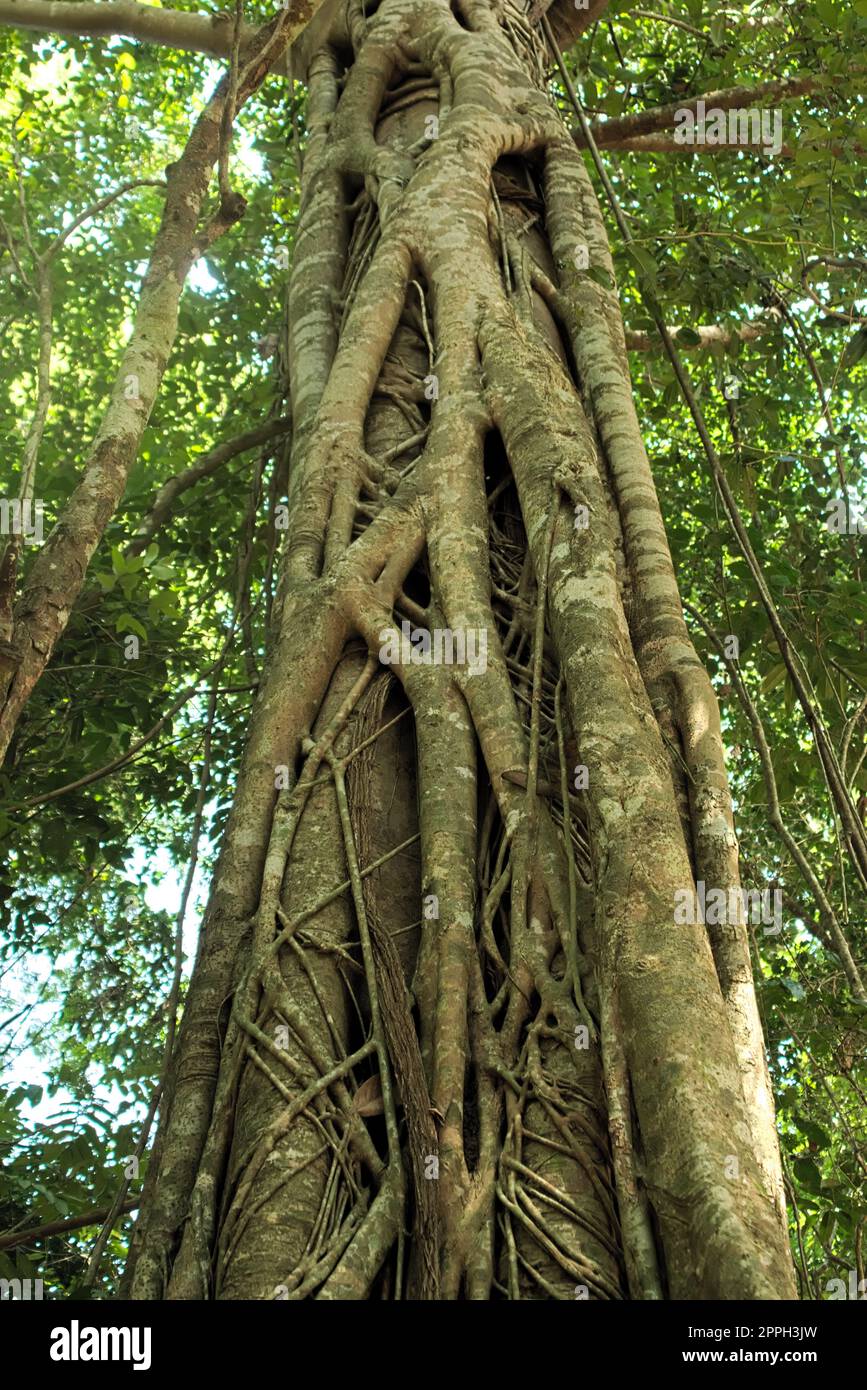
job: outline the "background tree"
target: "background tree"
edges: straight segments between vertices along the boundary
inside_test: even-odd
[[[328,2],[296,40],[312,9],[211,19],[127,6],[66,4],[76,35],[102,26],[159,44],[8,38],[7,329],[21,356],[2,378],[9,424],[32,405],[17,488],[58,522],[41,551],[10,539],[5,555],[7,818],[10,1052],[39,1049],[72,1119],[28,1124],[32,1087],[12,1092],[3,1114],[8,1228],[107,1206],[96,1249],[84,1260],[88,1228],[44,1234],[59,1286],[113,1289],[125,1242],[108,1232],[131,1199],[143,1203],[121,1290],[134,1297],[671,1297],[790,1297],[796,1292],[782,1204],[786,1185],[800,1295],[819,1297],[839,1271],[862,1273],[864,768],[859,506],[861,200],[853,176],[863,139],[849,58],[865,19],[838,6],[551,9],[383,0],[375,13]],[[675,921],[674,902],[693,882],[734,889],[740,872],[723,751],[728,749],[744,884],[784,895],[784,930]],[[673,115],[702,96],[723,110],[784,105],[784,149],[676,146]],[[389,630],[485,634],[479,668],[382,659]],[[190,988],[182,985],[183,924],[204,868],[213,878]],[[147,899],[151,856],[181,868],[174,924]],[[14,0],[0,18],[57,28],[57,7]],[[228,56],[228,71],[205,104],[199,95],[208,61],[177,48]],[[77,433],[96,436],[78,486],[64,451]],[[41,958],[52,960],[47,1024],[33,979]],[[124,353],[136,265],[151,257]],[[760,1012],[784,1143],[780,1166]],[[719,671],[720,711],[693,641]]]

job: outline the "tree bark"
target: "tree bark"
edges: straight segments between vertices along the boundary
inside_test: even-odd
[[[716,702],[687,633],[651,472],[635,413],[610,253],[591,181],[549,94],[540,35],[508,1],[382,0],[375,14],[351,2],[307,50],[308,138],[287,324],[293,433],[286,532],[266,661],[200,943],[123,1290],[131,1298],[794,1298],[771,1098],[744,923],[675,925],[676,894],[695,885],[737,889],[737,855]],[[413,632],[484,637],[484,660],[420,660],[388,635],[404,621]]]

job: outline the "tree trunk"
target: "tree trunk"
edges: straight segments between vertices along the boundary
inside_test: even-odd
[[[266,664],[209,904],[124,1287],[132,1298],[794,1298],[772,1106],[744,922],[677,924],[674,907],[684,889],[738,888],[737,857],[715,695],[687,635],[658,501],[634,409],[611,259],[596,194],[548,90],[540,33],[505,0],[382,0],[374,14],[351,0],[343,16],[326,5],[305,39],[308,143],[286,325],[293,428],[286,531]]]

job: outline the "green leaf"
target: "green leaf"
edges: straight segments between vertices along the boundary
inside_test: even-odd
[[[609,272],[604,267],[593,265],[589,265],[586,269],[585,273],[595,282],[609,290],[614,288],[614,282]]]
[[[822,1189],[822,1179],[821,1174],[813,1160],[807,1157],[796,1157],[793,1161],[793,1170],[799,1182],[809,1192],[819,1196]]]
[[[634,243],[629,243],[627,248],[635,263],[639,274],[639,278],[647,281],[654,288],[658,279],[659,268],[653,257],[642,247]]]
[[[140,621],[128,613],[123,613],[115,620],[115,631],[120,633],[129,631],[140,637],[143,640],[147,640],[147,631]]]
[[[796,980],[784,977],[781,981],[782,984],[794,999],[799,1000],[803,999],[805,994],[803,986]]]
[[[786,667],[782,662],[774,665],[766,675],[762,681],[762,692],[767,693],[774,689],[786,679],[787,673]]]
[[[793,1119],[796,1126],[805,1137],[822,1150],[831,1147],[831,1138],[822,1127],[811,1120],[795,1115]]]
[[[725,14],[717,14],[712,20],[709,29],[711,41],[717,47],[721,46],[726,33],[727,21]]]
[[[842,364],[844,368],[851,368],[861,360],[867,352],[867,327],[861,326],[847,344],[842,357]]]

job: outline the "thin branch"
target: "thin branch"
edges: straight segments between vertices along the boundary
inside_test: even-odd
[[[10,1232],[0,1235],[0,1250],[8,1250],[17,1246],[96,1224],[103,1221],[108,1215],[110,1208],[104,1207],[90,1210],[78,1216],[57,1220],[16,1232]],[[118,1214],[123,1215],[137,1208],[141,1199],[137,1197],[124,1202]]]
[[[122,753],[102,767],[93,771],[70,783],[43,794],[9,806],[8,811],[24,810],[53,801],[71,792],[79,790],[110,775],[126,765],[149,743],[153,740],[162,729],[197,692],[202,684],[223,662],[222,656],[201,679],[186,687],[174,702],[150,729],[133,743],[126,752]]]
[[[270,420],[216,446],[204,454],[191,466],[167,480],[158,491],[151,507],[125,551],[126,557],[134,557],[146,549],[153,536],[168,520],[180,495],[236,456],[287,432],[291,426],[291,416]]]
[[[810,283],[810,278],[814,271],[821,266],[830,270],[859,269],[862,273],[867,272],[867,260],[862,256],[843,257],[818,256],[806,262],[801,271],[801,284],[815,304],[819,307],[826,316],[831,316],[846,324],[863,324],[866,320],[863,316],[839,310],[823,302]]]
[[[643,18],[677,27],[703,40],[707,40],[709,35],[680,18],[660,14],[640,8],[636,8],[631,11],[632,16]],[[620,20],[627,16],[619,16]]]
[[[164,180],[156,179],[138,179],[125,182],[118,186],[86,208],[67,226],[56,236],[39,258],[42,262],[46,263],[51,260],[73,232],[85,222],[103,210],[127,192],[140,187],[155,187],[165,190],[166,184]]]

